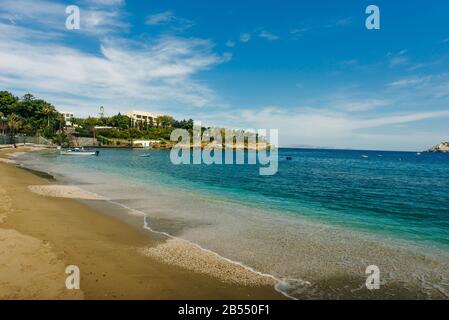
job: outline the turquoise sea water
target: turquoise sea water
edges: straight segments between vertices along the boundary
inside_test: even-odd
[[[393,152],[329,150],[281,149],[279,153],[279,172],[273,176],[259,176],[257,165],[171,165],[168,151],[154,151],[114,149],[102,149],[100,158],[49,157],[49,159],[72,166],[119,174],[146,182],[157,182],[164,185],[217,196],[224,199],[248,205],[272,208],[286,214],[305,216],[350,227],[363,229],[375,232],[386,232],[418,241],[432,241],[436,243],[449,245],[449,154]],[[292,156],[292,161],[286,160],[286,156]],[[139,157],[149,153],[150,157]]]
[[[373,257],[358,254],[363,251],[359,235],[385,240],[394,248],[406,243],[421,248],[436,248],[442,252],[449,252],[449,154],[373,151],[294,149],[279,149],[279,172],[273,176],[260,176],[258,165],[174,165],[170,162],[169,151],[154,150],[102,149],[99,157],[64,157],[55,153],[26,156],[23,161],[36,164],[40,168],[85,185],[89,189],[151,215],[155,218],[155,226],[162,231],[170,231],[166,224],[156,224],[162,219],[177,219],[196,226],[187,230],[177,231],[177,235],[198,243],[225,256],[277,275],[304,279],[313,276],[311,270],[321,263],[333,263],[343,268],[343,255],[350,255],[354,265],[366,260],[385,259],[390,263],[399,256],[390,256],[389,249]],[[324,234],[318,226],[332,227]],[[307,259],[309,266],[304,268],[304,255],[311,255]],[[311,229],[303,228],[305,220],[311,223]],[[324,249],[314,252],[318,243]],[[304,239],[310,240],[310,244],[302,246]],[[302,254],[302,260],[296,259]]]

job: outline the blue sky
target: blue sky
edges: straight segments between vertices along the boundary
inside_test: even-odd
[[[80,116],[95,115],[102,104],[110,115],[135,109],[172,115],[178,118],[193,118],[207,125],[250,129],[275,128],[279,130],[280,144],[284,146],[307,145],[345,148],[403,150],[421,150],[449,138],[449,3],[445,1],[285,1],[180,1],[84,0],[60,1],[38,0],[0,0],[0,88],[20,95],[30,92],[51,102],[61,110],[69,110]],[[71,3],[80,7],[81,29],[68,31],[65,27],[65,7]],[[365,29],[365,8],[370,4],[378,5],[381,13],[381,30]]]

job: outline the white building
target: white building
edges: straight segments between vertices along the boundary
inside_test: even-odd
[[[157,144],[162,142],[159,140],[133,140],[133,147],[135,147],[150,148],[152,145]]]
[[[74,118],[74,113],[72,112],[64,111],[60,111],[61,114],[63,114],[66,124],[66,126],[72,126],[72,124],[71,119]]]
[[[132,111],[127,113],[126,115],[131,118],[133,127],[134,126],[138,126],[140,124],[144,125],[143,124],[147,123],[148,124],[152,123],[156,126],[156,122],[155,119],[161,115],[156,115],[149,112],[134,110]]]

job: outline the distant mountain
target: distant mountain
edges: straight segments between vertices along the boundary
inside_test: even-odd
[[[428,152],[438,152],[449,153],[449,142],[443,142],[429,149]]]

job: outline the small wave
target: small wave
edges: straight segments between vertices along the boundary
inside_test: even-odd
[[[163,235],[171,239],[183,242],[217,258],[222,260],[228,263],[242,268],[252,273],[261,277],[265,277],[273,280],[275,284],[274,289],[281,294],[286,297],[293,300],[298,300],[288,292],[299,289],[293,283],[299,284],[302,286],[309,286],[312,284],[310,282],[300,279],[294,279],[280,278],[268,273],[264,273],[253,268],[241,262],[229,259],[213,251],[203,247],[198,244],[182,238],[176,237],[166,232],[160,231],[155,230],[151,228],[148,222],[149,219],[145,213],[139,210],[134,209],[127,206],[118,202],[111,200],[106,200],[109,202],[116,205],[120,206],[125,209],[142,215],[144,219],[143,228],[157,234]]]

